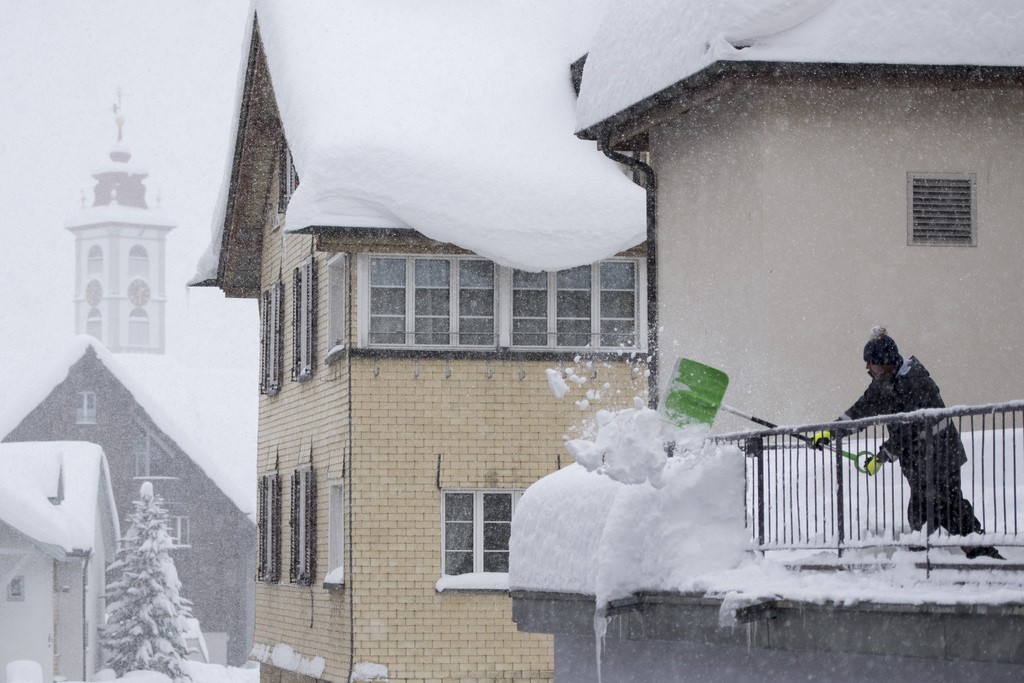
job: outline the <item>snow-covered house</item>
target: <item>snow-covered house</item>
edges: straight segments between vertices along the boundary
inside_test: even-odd
[[[551,680],[551,637],[519,633],[509,618],[507,571],[509,524],[522,490],[562,464],[562,435],[598,408],[630,403],[646,389],[647,343],[644,194],[621,167],[572,134],[575,99],[569,65],[582,53],[595,16],[594,2],[446,2],[421,4],[259,2],[240,88],[236,145],[211,248],[201,261],[195,284],[220,287],[228,296],[259,298],[263,318],[258,461],[260,541],[254,657],[260,660],[262,681],[295,680],[295,674],[340,682],[373,670],[397,680]],[[555,401],[549,386],[565,391],[568,378],[578,400]]]
[[[615,149],[643,151],[656,177],[657,292],[662,371],[676,355],[692,358],[726,370],[731,379],[730,404],[786,425],[833,418],[863,387],[861,350],[872,325],[885,324],[903,350],[921,358],[938,379],[948,404],[979,404],[1020,398],[1024,367],[1004,360],[1024,353],[1024,318],[1020,316],[1024,202],[1024,168],[1018,151],[1024,143],[1024,7],[1012,0],[983,3],[943,0],[923,4],[849,0],[799,0],[772,2],[620,2],[604,19],[583,66],[577,121],[578,135]],[[746,427],[737,417],[721,420],[722,429]]]
[[[156,354],[115,355],[91,336],[76,336],[62,359],[33,386],[34,395],[14,399],[0,426],[4,442],[88,441],[101,446],[109,464],[110,482],[118,511],[131,511],[141,483],[149,480],[166,503],[173,523],[171,532],[177,543],[173,554],[186,599],[190,599],[212,662],[240,665],[248,658],[252,640],[254,550],[256,546],[255,504],[244,473],[232,471],[240,441],[246,433],[245,418],[237,415],[229,396],[242,389],[233,385],[229,373],[214,378],[222,390],[214,390],[212,379],[198,376],[169,357]]]
[[[102,665],[102,655],[98,640],[98,629],[104,622],[105,567],[115,554],[120,533],[110,475],[102,447],[94,444],[75,441],[0,444],[0,591],[0,669],[16,660],[33,660],[42,667],[43,680],[65,679],[88,681]]]

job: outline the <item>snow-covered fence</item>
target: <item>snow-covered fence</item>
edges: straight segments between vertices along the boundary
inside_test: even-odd
[[[712,437],[716,442],[738,444],[747,455],[747,521],[760,550],[789,549],[836,549],[877,546],[1024,546],[1024,400],[999,404],[920,411],[892,416],[733,433]],[[867,463],[885,444],[897,459],[876,468]],[[830,431],[832,443],[816,447],[812,444],[815,433]],[[907,476],[920,480],[919,495],[914,497]],[[943,485],[954,489],[959,482],[963,498],[942,490]],[[964,446],[963,454],[952,444],[957,435]],[[905,477],[898,455],[904,453],[903,465],[911,469]],[[982,529],[973,525],[972,512]],[[957,466],[965,453],[967,462]]]

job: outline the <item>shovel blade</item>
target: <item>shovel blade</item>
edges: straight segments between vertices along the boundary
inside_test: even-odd
[[[675,364],[673,373],[668,382],[659,410],[665,419],[681,428],[685,428],[699,424],[705,425],[710,429],[721,406],[729,381],[728,376],[720,370],[683,357]]]

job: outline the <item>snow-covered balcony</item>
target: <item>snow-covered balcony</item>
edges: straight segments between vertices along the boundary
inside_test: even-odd
[[[1024,472],[1024,401],[1005,404],[929,411],[863,421],[786,427],[714,436],[669,431],[658,413],[638,404],[635,410],[600,414],[588,438],[567,443],[577,462],[541,480],[524,493],[512,524],[510,571],[513,616],[520,630],[555,634],[555,681],[612,680],[678,680],[681,668],[714,680],[746,680],[776,666],[845,681],[897,675],[907,680],[962,679],[982,675],[991,680],[1019,680],[1024,673]],[[985,532],[955,537],[943,529],[915,531],[907,513],[909,490],[897,461],[868,469],[867,452],[876,453],[889,422],[926,426],[956,424],[969,460],[961,467],[962,488]],[[1006,559],[968,558],[963,549],[996,546]],[[824,429],[843,437],[817,449],[808,442]],[[940,497],[928,494],[926,518],[942,517]]]

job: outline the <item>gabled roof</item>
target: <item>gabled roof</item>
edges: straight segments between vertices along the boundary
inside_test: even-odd
[[[474,3],[452,0],[424,3],[402,3],[264,0],[258,3],[258,31],[252,34],[262,41],[284,132],[301,182],[289,203],[285,226],[288,231],[317,231],[323,228],[410,228],[434,240],[451,243],[510,266],[550,270],[590,263],[641,243],[646,235],[645,193],[595,147],[572,136],[575,102],[569,67],[583,52],[605,0],[541,0]],[[230,222],[238,177],[231,177],[211,250],[204,256],[195,280],[225,278],[215,270]],[[259,62],[252,60],[239,108],[248,107],[261,81],[250,72]],[[248,134],[242,120],[237,139]],[[244,164],[237,164],[236,175],[245,172]]]
[[[0,520],[41,546],[57,559],[93,551],[98,527],[102,529],[106,553],[109,558],[113,555],[120,532],[107,463],[102,449],[97,445],[85,442],[56,441],[36,442],[0,443]]]
[[[156,426],[165,434],[231,499],[241,512],[254,519],[255,511],[254,492],[250,484],[255,476],[255,408],[239,404],[239,396],[253,396],[249,386],[239,386],[235,376],[229,373],[213,378],[201,377],[166,356],[155,354],[114,354],[93,337],[83,335],[75,337],[62,359],[32,387],[32,393],[17,400],[15,408],[0,416],[0,438],[6,436],[60,384],[66,379],[71,368],[91,351],[102,365],[121,383]]]
[[[889,0],[729,0],[711,3],[700,0],[638,0],[613,5],[592,42],[584,71],[577,111],[577,129],[581,137],[599,139],[627,119],[639,121],[666,101],[686,96],[689,86],[696,87],[716,75],[730,72],[730,65],[750,64],[879,66],[958,67],[1018,68],[1024,65],[1024,5],[1017,0],[931,0],[927,2],[893,2]],[[964,70],[976,78],[979,72]]]

